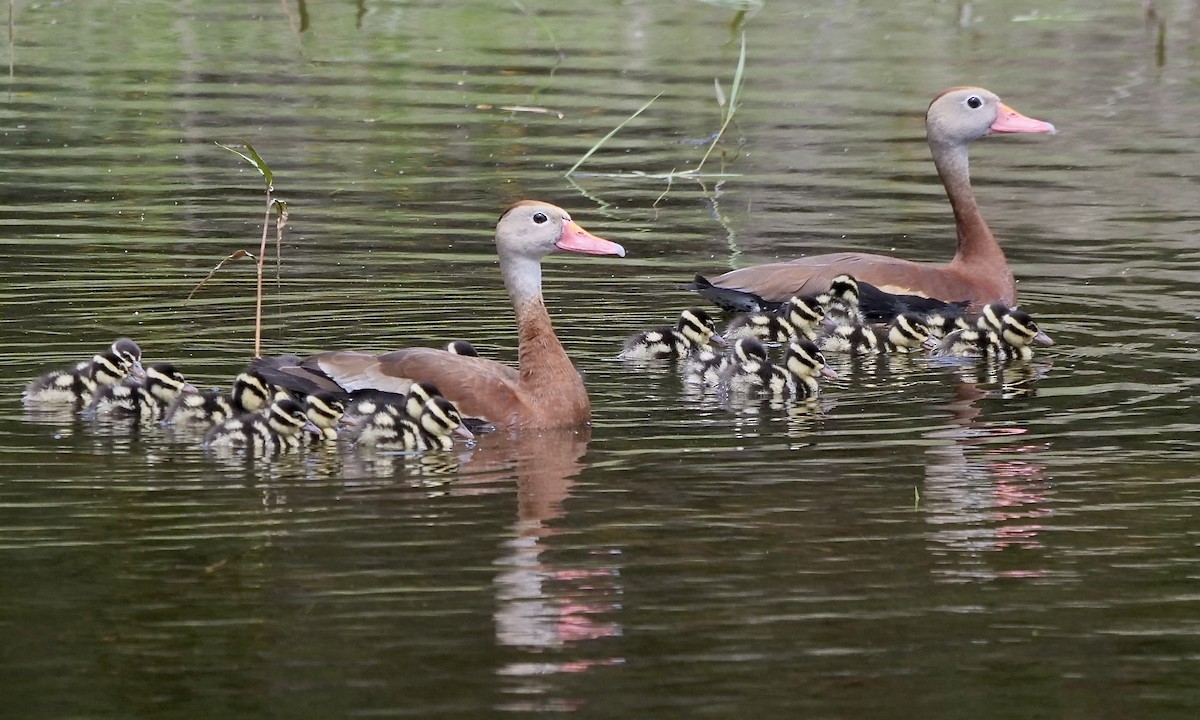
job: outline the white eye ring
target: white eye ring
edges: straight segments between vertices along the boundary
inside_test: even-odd
[[[983,105],[983,101],[977,96],[972,95],[967,98],[964,102],[969,108],[976,109]]]

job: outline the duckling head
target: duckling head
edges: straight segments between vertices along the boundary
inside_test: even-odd
[[[419,419],[419,424],[423,430],[435,436],[447,436],[453,432],[469,439],[474,437],[473,433],[463,425],[462,417],[453,403],[445,398],[438,396],[426,401]]]
[[[295,436],[306,430],[319,434],[319,429],[308,419],[304,406],[296,400],[289,398],[282,398],[274,401],[270,406],[267,417],[267,423],[274,430],[284,436]]]
[[[676,329],[694,346],[702,346],[714,343],[720,345],[726,344],[724,340],[717,332],[715,321],[701,308],[689,308],[682,312],[676,325]]]
[[[812,327],[821,323],[825,316],[825,311],[820,301],[816,298],[809,297],[793,296],[785,305],[781,314],[790,322],[797,327],[804,326]]]
[[[1056,343],[1043,331],[1039,327],[1028,314],[1020,310],[1010,310],[1002,317],[1002,337],[1005,342],[1015,347],[1027,346],[1034,343],[1047,346],[1051,346]]]
[[[766,363],[768,360],[767,350],[763,343],[755,338],[749,337],[737,340],[733,347],[733,354],[736,362],[742,366]]]
[[[479,357],[479,353],[470,342],[463,340],[455,340],[448,343],[445,347],[446,351],[457,355],[473,357]]]
[[[330,433],[341,419],[345,411],[345,404],[332,393],[323,392],[308,395],[305,399],[306,418],[320,429],[325,437],[330,437]],[[336,438],[335,430],[332,438]]]
[[[187,382],[183,375],[172,365],[168,363],[154,364],[145,369],[145,388],[158,400],[168,404],[183,393],[198,393],[196,387]]]
[[[117,358],[117,362],[124,368],[127,374],[139,379],[144,377],[145,373],[141,363],[142,353],[139,345],[131,339],[122,337],[115,341],[110,347],[110,352]]]
[[[859,302],[859,286],[855,278],[848,274],[840,274],[831,279],[824,307],[828,307],[830,303],[839,303],[849,306],[857,306]]]
[[[912,313],[904,313],[895,317],[888,327],[888,340],[898,348],[915,349],[922,347],[932,348],[939,344],[928,324],[918,316]]]
[[[234,379],[232,390],[232,397],[235,404],[245,412],[255,412],[267,406],[275,396],[276,390],[262,375],[255,371],[249,370],[241,373]]]
[[[838,375],[833,369],[829,368],[824,357],[815,344],[807,340],[798,340],[789,344],[784,363],[788,372],[799,377],[814,377],[819,374],[830,379],[837,379]]]
[[[89,371],[91,378],[95,385],[103,387],[115,384],[128,376],[133,367],[125,359],[110,348],[94,356],[91,363]],[[140,372],[140,377],[144,377],[144,373],[139,362],[137,368]]]

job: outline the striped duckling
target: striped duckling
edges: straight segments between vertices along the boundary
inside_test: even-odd
[[[755,372],[758,366],[768,361],[767,350],[763,342],[753,337],[743,337],[734,342],[727,350],[719,351],[712,347],[700,348],[693,350],[683,368],[683,379],[688,384],[714,387],[724,384],[736,368],[742,368],[749,372]]]
[[[935,346],[937,341],[927,322],[915,313],[902,313],[884,327],[868,324],[858,324],[840,323],[820,336],[817,345],[825,351],[854,354],[888,353],[910,353]]]
[[[817,298],[794,296],[775,312],[759,312],[742,315],[730,322],[724,334],[724,339],[731,340],[743,337],[754,337],[764,342],[786,343],[793,339],[815,339],[818,328],[825,316],[824,309]]]
[[[761,394],[772,399],[782,399],[790,397],[799,399],[815,397],[819,394],[818,375],[836,380],[837,374],[827,364],[816,344],[808,340],[800,339],[789,343],[782,366],[773,365],[764,361],[748,363],[734,368],[727,380],[730,392],[734,394]]]
[[[305,411],[307,419],[317,428],[318,433],[313,437],[313,441],[336,441],[338,437],[337,426],[345,412],[345,405],[334,393],[320,392],[306,396],[305,401]]]
[[[163,416],[167,408],[184,393],[196,393],[196,388],[187,382],[183,375],[171,364],[163,363],[149,366],[145,370],[143,378],[127,377],[118,383],[105,386],[98,389],[92,402],[85,412],[94,416],[112,416],[131,417],[140,420],[158,420]]]
[[[617,356],[621,359],[674,359],[686,357],[693,348],[709,346],[714,343],[724,345],[724,339],[717,333],[714,321],[704,310],[697,308],[690,308],[683,311],[674,327],[665,326],[652,330],[639,332],[629,337],[625,343],[623,351]]]
[[[838,325],[862,325],[867,322],[860,305],[860,288],[855,278],[847,274],[839,274],[832,279],[827,290],[816,298],[824,309],[825,316],[828,321]]]
[[[23,392],[23,402],[35,405],[86,405],[91,402],[97,390],[118,382],[128,376],[141,377],[145,374],[141,364],[141,348],[130,338],[119,338],[107,349],[95,355],[91,360],[79,362],[75,366],[51,371],[32,381]]]
[[[299,447],[305,443],[305,432],[317,432],[316,428],[308,419],[304,405],[292,398],[280,398],[273,401],[265,413],[247,413],[210,428],[205,437],[204,445],[215,450],[224,451],[245,447],[247,454],[267,456]]]
[[[212,426],[247,413],[259,412],[268,407],[279,391],[257,372],[248,370],[241,373],[234,380],[231,392],[227,394],[218,391],[202,392],[185,392],[172,403],[165,413],[165,423],[176,426]]]
[[[1002,303],[993,303],[983,308],[973,328],[957,330],[944,337],[933,354],[938,356],[957,357],[990,357],[1005,361],[1018,359],[1027,360],[1032,357],[1032,344],[1049,346],[1055,343],[1024,311],[1009,308]]]
[[[402,408],[388,406],[365,418],[355,430],[354,439],[358,445],[394,450],[415,451],[435,449],[450,449],[453,445],[452,432],[471,439],[473,435],[462,423],[462,417],[452,402],[440,396],[427,399],[413,416],[407,409],[408,403]]]

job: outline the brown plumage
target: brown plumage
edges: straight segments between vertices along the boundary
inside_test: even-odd
[[[486,358],[458,355],[442,349],[409,348],[377,355],[353,351],[336,351],[311,356],[288,366],[277,366],[270,380],[288,388],[290,379],[310,389],[350,393],[365,390],[405,393],[413,381],[431,382],[466,416],[477,417],[503,428],[543,428],[577,426],[590,420],[590,403],[582,380],[555,334],[541,291],[541,259],[554,251],[624,256],[623,247],[585,232],[563,209],[547,203],[527,200],[516,203],[505,212],[497,225],[496,242],[502,275],[517,317],[519,370]]]
[[[786,262],[764,264],[736,270],[710,280],[715,287],[754,293],[767,301],[780,302],[794,295],[813,295],[824,292],[833,276],[845,273],[888,292],[924,296],[950,302],[969,301],[976,307],[998,300],[1013,306],[1016,302],[1016,285],[1008,261],[980,212],[970,182],[968,167],[968,145],[973,141],[992,133],[1054,133],[1054,125],[1020,115],[1005,105],[994,94],[981,88],[961,87],[944,90],[930,104],[926,118],[927,136],[933,159],[946,190],[955,216],[958,244],[954,258],[946,265],[923,264],[888,256],[863,253],[840,253],[817,255]]]

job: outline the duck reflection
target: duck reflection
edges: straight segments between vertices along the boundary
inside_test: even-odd
[[[1037,380],[1049,370],[1049,364],[1034,366],[1026,362],[1007,366],[985,363],[960,368],[954,399],[944,405],[952,414],[953,426],[929,432],[926,437],[939,441],[927,451],[925,488],[919,501],[932,528],[928,535],[930,551],[937,559],[934,572],[953,582],[988,581],[1004,577],[1040,577],[1046,574],[1041,553],[1013,553],[1005,550],[1042,550],[1043,519],[1051,513],[1052,487],[1038,458],[1049,444],[1030,441],[1026,427],[981,421],[981,402],[992,396],[1007,400],[1034,396]]]
[[[580,673],[596,666],[619,663],[616,657],[586,657],[579,644],[621,634],[621,628],[611,617],[620,607],[621,584],[616,551],[592,549],[586,566],[572,566],[554,558],[555,540],[564,536],[553,524],[565,515],[564,502],[570,495],[574,479],[586,466],[582,460],[590,438],[590,428],[578,430],[546,431],[509,436],[498,434],[483,437],[464,468],[463,480],[469,483],[499,472],[517,479],[517,517],[510,536],[501,544],[494,583],[496,591],[495,630],[497,645],[520,651],[521,657],[502,664],[496,674],[516,681],[510,691],[517,700],[504,705],[508,710],[573,709],[580,701],[553,696],[549,678],[558,673]]]

